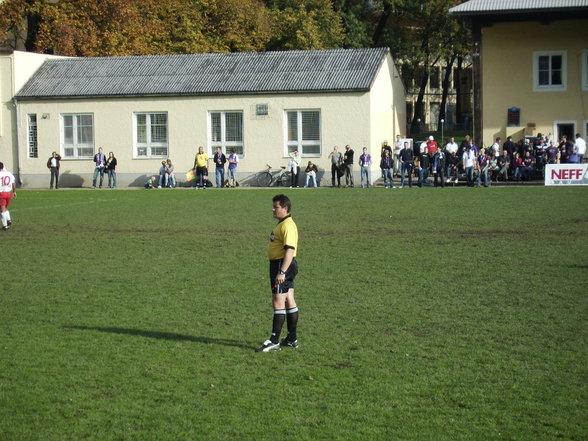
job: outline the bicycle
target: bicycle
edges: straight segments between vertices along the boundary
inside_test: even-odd
[[[288,186],[290,181],[290,176],[285,166],[281,166],[279,170],[272,170],[272,166],[266,163],[267,169],[259,174],[257,178],[257,182],[258,186],[262,187],[279,186]]]

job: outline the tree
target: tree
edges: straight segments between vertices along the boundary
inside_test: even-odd
[[[381,0],[373,2],[375,6],[372,21],[374,28],[372,45],[377,46],[386,45],[390,47],[395,58],[402,65],[405,76],[414,78],[418,91],[411,127],[411,131],[416,132],[419,128],[419,120],[424,122],[424,97],[432,68],[441,61],[452,66],[456,58],[467,54],[469,37],[468,31],[461,27],[456,19],[448,15],[448,9],[460,0]],[[448,71],[443,83],[442,107],[438,119],[445,118],[445,104],[447,100],[448,84]]]
[[[337,48],[342,46],[345,36],[342,19],[339,13],[333,9],[332,0],[275,0],[266,2],[272,21],[272,37],[267,45],[267,50],[317,49]]]

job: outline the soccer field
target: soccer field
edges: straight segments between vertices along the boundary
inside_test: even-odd
[[[588,188],[504,187],[485,189],[286,189],[300,233],[296,289],[300,312],[298,331],[300,348],[268,353],[253,352],[270,333],[272,313],[266,254],[268,236],[274,226],[270,201],[278,190],[122,190],[20,191],[11,208],[13,229],[0,232],[3,272],[0,300],[0,441],[122,440],[153,441],[171,440],[584,440],[588,438],[587,298],[588,288]]]

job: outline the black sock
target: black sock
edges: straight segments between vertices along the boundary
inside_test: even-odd
[[[274,310],[273,322],[272,331],[270,339],[274,344],[278,343],[280,335],[286,316],[286,310]]]
[[[288,337],[287,337],[289,341],[295,341],[297,338],[296,331],[297,327],[298,315],[299,315],[298,310],[298,306],[290,309],[286,310],[286,314],[288,331]]]

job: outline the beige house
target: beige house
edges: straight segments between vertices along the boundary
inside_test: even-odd
[[[473,27],[474,45],[474,127],[475,137],[487,146],[492,144],[495,137],[500,136],[504,142],[506,136],[512,136],[515,141],[526,136],[534,136],[539,133],[559,138],[564,134],[572,136],[579,132],[585,137],[588,133],[588,0],[470,0],[451,9],[450,13],[470,19]]]
[[[143,185],[147,176],[157,174],[162,159],[172,158],[179,181],[193,165],[195,152],[202,145],[210,155],[219,146],[226,152],[235,149],[240,155],[238,178],[245,184],[255,185],[254,176],[269,164],[274,168],[286,165],[289,152],[299,150],[304,166],[309,160],[318,164],[324,184],[330,185],[330,153],[335,145],[342,148],[349,143],[358,153],[365,145],[378,159],[381,142],[402,133],[405,120],[405,95],[402,83],[388,48],[251,53],[48,59],[44,56],[16,52],[0,57],[4,130],[0,140],[0,157],[19,178],[24,187],[48,187],[47,160],[53,150],[62,155],[61,187],[90,187],[94,165],[91,159],[98,148],[116,153],[119,164],[117,170],[119,187]],[[21,58],[33,57],[37,63],[25,64]],[[379,161],[374,161],[374,169],[378,169]]]

